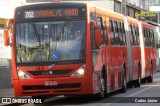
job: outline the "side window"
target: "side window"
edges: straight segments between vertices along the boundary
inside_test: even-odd
[[[103,23],[104,27],[103,25],[104,29],[103,27],[104,32],[105,44],[108,45],[108,39],[107,28],[106,21],[104,21]]]
[[[145,47],[149,46],[148,45],[147,43],[147,39],[148,33],[147,35],[147,30],[148,29],[144,28],[144,35]]]
[[[90,25],[90,30],[91,40],[92,50],[97,49],[97,46],[96,46],[94,34],[95,28],[91,23]]]
[[[112,20],[109,20],[110,28],[110,32],[114,32],[113,28],[113,24]]]
[[[144,39],[145,47],[150,47],[151,44],[150,37],[149,29],[145,27],[144,26],[143,31]]]
[[[110,19],[109,21],[110,27],[110,32],[111,44],[114,45],[115,45],[115,40],[114,29],[113,20]]]
[[[139,33],[139,29],[136,25],[136,34],[137,46],[140,46]]]
[[[150,37],[149,33],[149,29],[147,28],[146,27],[146,31],[147,37],[146,38],[147,42],[146,40],[147,46],[148,47],[150,47],[150,40],[149,35]]]
[[[122,33],[124,46],[126,45],[126,39],[125,30],[124,23],[122,23]]]
[[[133,28],[131,24],[130,27],[130,40],[132,47],[134,44],[134,39]]]
[[[136,25],[133,26],[134,38],[134,46],[138,46],[138,33],[137,35],[138,32],[136,26]]]
[[[122,47],[124,45],[123,38],[122,28],[122,24],[123,23],[119,22],[118,21],[119,33],[120,42],[119,42]]]
[[[147,33],[146,28],[143,28],[144,41],[145,47],[147,47]]]
[[[118,33],[118,25],[117,21],[114,21],[114,25],[115,33]]]
[[[101,31],[102,35],[101,34],[102,38],[102,42],[104,45],[105,41],[105,39],[104,35],[105,37],[104,26],[105,28],[103,18],[100,14],[97,18],[97,21],[98,27]]]
[[[143,26],[143,35],[145,38],[145,28]]]
[[[152,47],[155,47],[155,42],[154,33],[152,29],[151,32],[150,32],[152,36]]]
[[[133,40],[133,46],[136,46],[137,42],[136,44],[136,32],[135,25],[132,26],[133,34],[132,36]]]
[[[119,45],[119,41],[118,30],[118,25],[117,21],[114,21],[114,27],[115,39],[115,45]]]
[[[152,39],[151,36],[149,28],[148,31],[148,42],[150,44],[148,44],[150,48],[152,43],[150,42],[152,42],[151,39]]]
[[[120,22],[118,22],[119,30],[122,35],[122,23]]]

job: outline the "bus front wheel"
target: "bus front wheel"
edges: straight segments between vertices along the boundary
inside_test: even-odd
[[[126,93],[127,89],[127,85],[126,76],[126,72],[124,67],[123,70],[123,80],[122,85],[123,83],[122,88],[120,91],[122,93]]]
[[[101,74],[101,81],[100,79],[101,85],[101,92],[100,92],[95,96],[99,98],[97,99],[104,99],[102,98],[106,97],[106,88],[107,90],[106,85],[106,75],[104,71],[102,71]]]

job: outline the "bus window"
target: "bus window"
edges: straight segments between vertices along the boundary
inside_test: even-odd
[[[113,20],[110,19],[109,22],[110,26],[110,30],[111,42],[112,45],[115,45],[115,37],[114,33],[115,35],[114,31]]]
[[[140,46],[140,42],[139,35],[139,30],[138,26],[136,26],[137,38],[137,46]]]
[[[126,37],[125,32],[124,23],[122,23],[122,28],[123,40],[124,43],[123,43],[125,47],[126,43]]]
[[[97,25],[96,22],[91,22],[90,26],[90,30],[91,40],[91,44],[92,50],[94,50],[98,48],[96,45],[95,39],[95,35],[94,34],[96,33],[94,33]],[[93,24],[94,24],[94,25],[93,26]]]
[[[118,26],[117,21],[114,21],[114,27],[115,39],[115,45],[119,45],[119,41],[118,30]]]
[[[103,29],[104,34],[105,44],[108,45],[108,37],[107,30],[106,21],[104,21],[103,24],[104,28]]]
[[[134,44],[134,39],[133,28],[131,24],[130,27],[130,40],[132,47]]]
[[[122,26],[121,22],[118,22],[119,34],[119,41],[120,39],[119,43],[121,47],[122,46],[124,45],[123,42],[124,44],[123,40],[122,27]]]

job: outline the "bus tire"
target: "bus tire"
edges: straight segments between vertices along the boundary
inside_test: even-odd
[[[138,66],[138,79],[135,81],[134,86],[136,87],[140,87],[141,83],[140,70],[140,66]]]
[[[106,89],[107,91],[106,84],[106,75],[104,71],[105,70],[102,70],[101,75],[101,92],[100,92],[95,96],[100,100],[101,100],[106,97]]]
[[[147,78],[147,82],[150,83],[154,82],[153,81],[153,65],[151,64],[150,76]]]
[[[123,82],[122,89],[119,91],[122,93],[126,93],[127,89],[126,74],[125,70],[125,66],[123,69]]]

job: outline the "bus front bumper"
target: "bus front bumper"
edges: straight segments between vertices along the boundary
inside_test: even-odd
[[[66,77],[62,78],[49,78],[33,79],[29,79],[13,80],[14,86],[14,90],[15,96],[35,96],[52,95],[76,95],[89,94],[93,94],[93,77]]]

